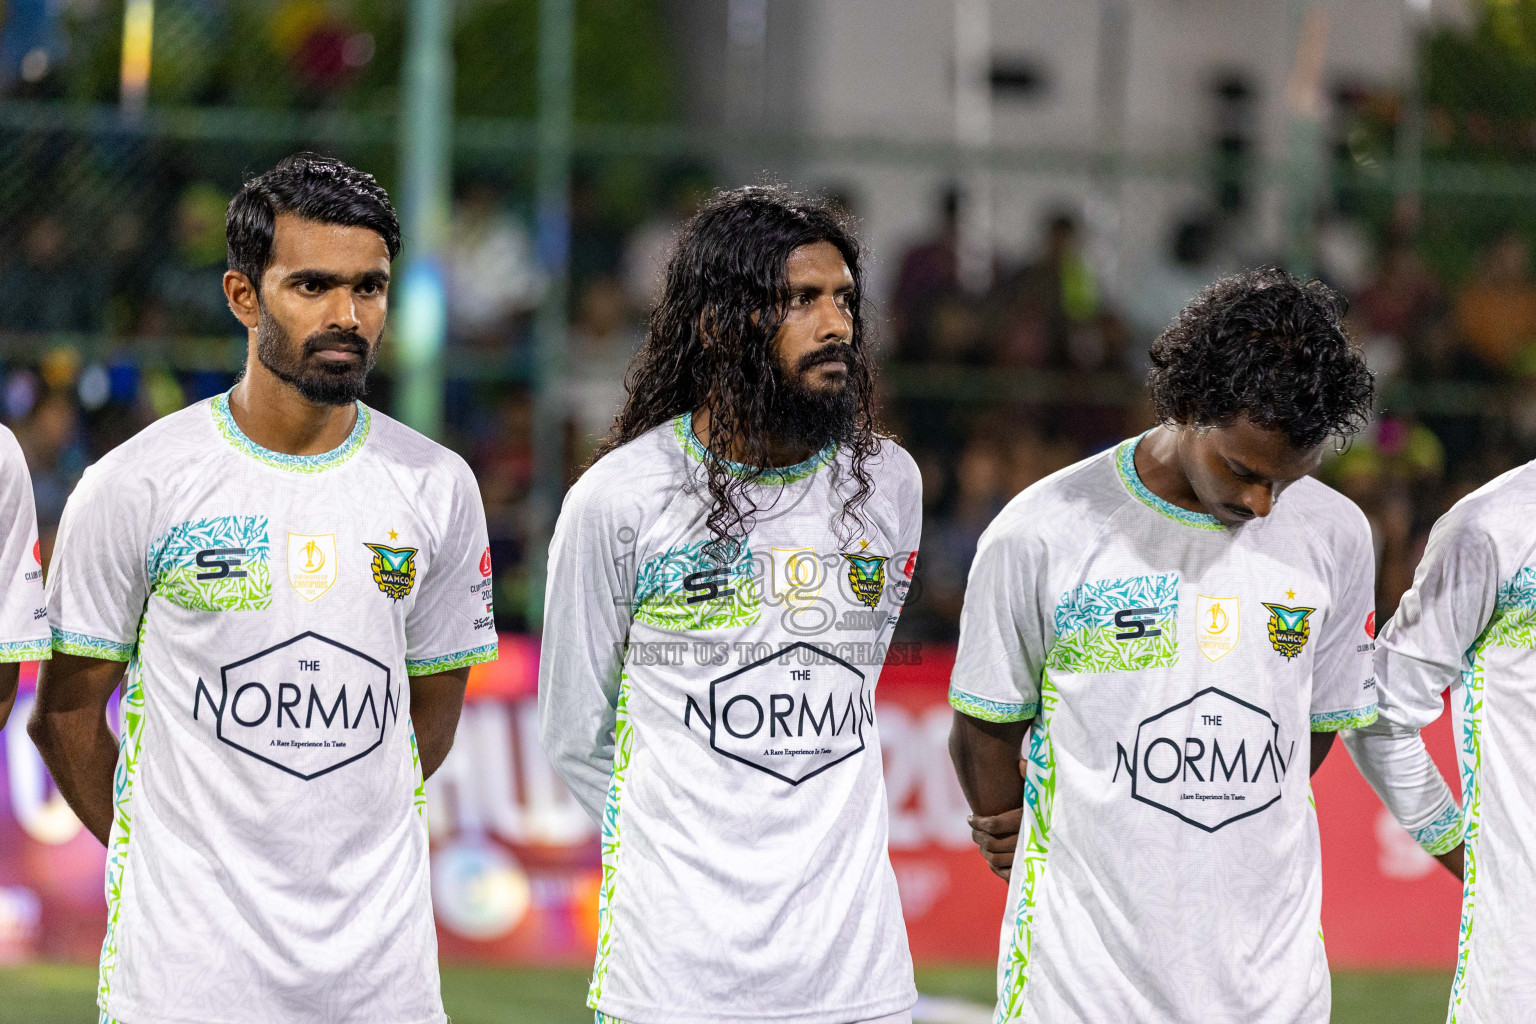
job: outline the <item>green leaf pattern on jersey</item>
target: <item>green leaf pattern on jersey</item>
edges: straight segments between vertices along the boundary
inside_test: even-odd
[[[83,657],[90,657],[106,660],[124,662],[131,660],[134,650],[134,645],[120,643],[76,632],[54,629],[52,633],[52,649],[58,652]]]
[[[182,522],[165,533],[152,544],[146,561],[152,592],[186,609],[196,611],[231,611],[262,610],[270,607],[272,598],[269,561],[268,519],[263,516],[225,516]],[[208,568],[197,565],[198,553],[212,549],[245,549],[236,570],[245,574],[199,580],[198,575],[210,575]]]
[[[1116,464],[1117,472],[1124,486],[1139,501],[1170,520],[1195,529],[1209,531],[1226,530],[1225,526],[1213,516],[1181,508],[1155,494],[1144,484],[1135,468],[1134,457],[1137,446],[1146,434],[1121,442],[1116,452]]]
[[[1466,652],[1461,670],[1463,705],[1459,757],[1463,798],[1464,890],[1457,958],[1447,1021],[1453,1024],[1459,1020],[1464,997],[1476,917],[1477,865],[1481,832],[1481,794],[1478,781],[1482,762],[1483,698],[1486,670],[1485,653],[1491,648],[1536,649],[1536,568],[1525,567],[1499,586],[1494,613],[1484,631]]]
[[[1014,928],[1000,966],[995,1024],[1010,1024],[1023,1019],[1025,990],[1032,958],[1033,927],[1049,850],[1056,781],[1056,764],[1049,725],[1060,696],[1047,671],[1042,675],[1040,710],[1038,718],[1030,733],[1024,788],[1026,830],[1015,857],[1013,872],[1022,874],[1015,910]]]
[[[427,800],[424,776],[422,770],[417,737],[413,726],[409,734],[409,739],[413,770],[417,783],[413,793],[413,807],[417,814],[425,820],[427,815]]]
[[[214,396],[210,405],[216,428],[224,439],[242,452],[272,467],[296,473],[317,473],[345,463],[361,448],[371,430],[371,410],[361,402],[356,402],[356,419],[352,430],[342,444],[330,451],[314,455],[296,455],[274,451],[258,445],[244,434],[234,420],[229,408],[228,393]]]
[[[753,625],[761,618],[761,601],[755,564],[746,538],[738,538],[740,556],[730,565],[728,575],[714,576],[720,596],[690,604],[689,599],[710,591],[700,588],[690,591],[684,585],[687,577],[721,568],[721,564],[704,550],[714,542],[712,538],[669,549],[645,561],[637,573],[635,600],[635,619],[659,629],[672,631],[725,629]]]
[[[114,810],[107,852],[105,891],[108,909],[107,929],[101,952],[98,985],[98,1003],[104,1006],[110,994],[118,957],[118,929],[132,829],[135,782],[142,750],[145,699],[142,661],[147,617],[141,618],[135,655],[128,665],[122,695],[122,732],[119,755],[113,778]]]
[[[628,713],[629,676],[625,673],[620,675],[620,686],[615,709],[615,740],[614,755],[601,823],[601,875],[598,893],[598,929],[596,959],[588,996],[588,1006],[594,1009],[602,995],[614,939],[613,928],[613,903],[616,895],[618,866],[621,843],[620,802],[627,776],[633,745],[633,732]]]
[[[767,485],[784,485],[794,483],[813,475],[818,469],[832,461],[837,451],[836,442],[831,443],[802,462],[790,466],[759,468],[728,460],[720,459],[708,450],[698,438],[692,427],[692,415],[690,411],[675,418],[673,424],[674,436],[688,455],[701,465],[716,459],[726,472],[737,478]]]
[[[51,658],[51,640],[28,640],[5,643],[0,643],[0,663],[9,663],[27,661],[45,660]]]
[[[499,648],[496,642],[438,658],[419,660],[406,659],[406,668],[408,676],[419,676],[435,674],[496,660]]]
[[[972,718],[997,723],[1005,723],[1031,720],[1038,711],[1038,703],[1002,702],[977,696],[958,689],[952,682],[948,691],[948,700],[952,708]]]
[[[1046,659],[1046,667],[1060,672],[1093,673],[1142,670],[1173,665],[1178,661],[1177,622],[1179,576],[1175,573],[1114,579],[1084,583],[1063,595],[1054,612],[1056,637]],[[1116,639],[1117,635],[1131,631],[1115,624],[1116,612],[1137,608],[1158,610],[1138,617],[1148,621],[1148,635],[1137,639]]]

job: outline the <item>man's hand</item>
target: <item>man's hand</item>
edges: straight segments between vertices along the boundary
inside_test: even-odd
[[[950,738],[950,752],[961,787],[974,814],[968,819],[980,851],[995,874],[1005,879],[1009,877],[1023,816],[1023,774],[1026,763],[1019,756],[1029,722],[994,723],[976,719],[957,711],[954,716]]]
[[[1437,855],[1436,859],[1443,865],[1459,880],[1464,880],[1464,844],[1458,844],[1454,849],[1443,854]]]
[[[1023,818],[1023,807],[992,816],[972,815],[968,818],[974,840],[994,874],[1006,881],[1010,878]]]

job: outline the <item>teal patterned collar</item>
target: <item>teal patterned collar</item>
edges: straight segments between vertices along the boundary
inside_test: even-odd
[[[1130,494],[1147,506],[1165,517],[1195,529],[1206,530],[1224,530],[1228,528],[1213,516],[1181,508],[1156,495],[1143,483],[1135,467],[1134,456],[1138,445],[1148,435],[1144,433],[1119,444],[1115,456],[1119,477]]]
[[[214,397],[210,406],[216,428],[222,437],[240,451],[272,467],[296,473],[317,473],[344,464],[361,448],[369,433],[371,425],[371,410],[360,401],[356,403],[357,414],[355,425],[346,439],[335,449],[316,455],[294,455],[270,450],[259,445],[246,436],[236,423],[230,410],[228,392]]]
[[[693,431],[691,412],[684,412],[673,421],[674,435],[688,455],[701,464],[709,460],[717,460],[730,474],[739,478],[767,484],[789,484],[809,477],[835,457],[837,448],[834,441],[802,462],[790,466],[761,469],[732,461],[720,459],[708,450]]]

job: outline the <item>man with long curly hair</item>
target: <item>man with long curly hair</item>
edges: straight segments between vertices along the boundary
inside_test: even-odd
[[[828,1024],[907,1021],[916,996],[900,904],[887,852],[887,809],[873,709],[876,682],[913,570],[920,531],[920,479],[912,459],[874,423],[859,242],[832,207],[773,188],[755,187],[715,195],[685,229],[668,266],[664,294],[627,378],[628,401],[595,463],[568,493],[551,546],[539,685],[542,741],[558,772],[601,829],[602,878],[598,896],[598,953],[588,998],[600,1020]]]
[[[1312,478],[1326,449],[1368,424],[1373,378],[1341,325],[1342,302],[1326,288],[1269,268],[1221,280],[1197,297],[1153,345],[1150,386],[1159,426],[1029,487],[1008,505],[982,537],[971,571],[949,697],[955,713],[950,746],[983,854],[1009,884],[998,971],[998,1022],[1185,1024],[1195,1020],[1324,1024],[1331,1010],[1328,970],[1320,932],[1321,872],[1318,831],[1308,785],[1338,730],[1364,726],[1377,716],[1372,672],[1373,550],[1367,520],[1349,500]]]

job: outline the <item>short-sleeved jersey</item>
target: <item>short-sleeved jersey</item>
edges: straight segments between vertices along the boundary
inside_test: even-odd
[[[844,502],[855,490],[848,457],[832,447],[748,487],[758,512],[730,550],[713,549],[701,460],[708,457],[684,415],[605,455],[567,495],[552,542],[540,675],[542,734],[552,762],[602,829],[598,952],[588,1001],[601,1013],[617,1020],[674,1024],[775,1021],[781,1024],[840,1024],[902,1012],[916,1000],[904,922],[887,849],[888,816],[875,711],[875,686],[912,573],[921,527],[920,480],[911,456],[888,440],[866,464],[872,491],[854,522],[842,518]]]
[[[1234,529],[1154,496],[1135,472],[1133,439],[1032,485],[1012,501],[983,535],[971,570],[950,697],[955,709],[986,721],[1032,721],[1027,752],[1024,825],[1011,876],[1000,950],[997,1021],[1057,1024],[1135,1021],[1139,1024],[1322,1024],[1329,1016],[1328,970],[1319,930],[1321,883],[1319,838],[1309,788],[1310,733],[1364,725],[1376,716],[1370,660],[1374,564],[1367,522],[1354,504],[1315,480],[1301,479],[1283,493],[1270,515]]]
[[[1441,850],[1465,841],[1464,904],[1449,1020],[1463,1024],[1490,1024],[1528,1018],[1536,998],[1536,923],[1530,915],[1531,895],[1536,889],[1536,788],[1531,776],[1536,757],[1536,695],[1530,682],[1536,674],[1536,536],[1529,519],[1536,500],[1536,464],[1528,464],[1503,475],[1461,500],[1434,526],[1412,586],[1381,633],[1376,661],[1382,719],[1398,726],[1420,729],[1441,715],[1446,688],[1458,742],[1462,813],[1453,806],[1415,835],[1421,844]]]
[[[459,457],[359,402],[355,429],[338,449],[311,457],[263,450],[240,431],[223,394],[160,420],[89,468],[66,508],[47,585],[55,651],[128,662],[107,872],[108,930],[101,957],[100,1008],[121,1021],[217,1021],[223,1024],[435,1024],[446,1020],[441,1005],[429,887],[424,788],[409,711],[409,678],[495,658],[485,520],[474,479]]]
[[[49,629],[44,601],[44,586],[34,498],[28,470],[21,449],[12,433],[0,425],[0,582],[0,663],[47,659],[50,655]]]

